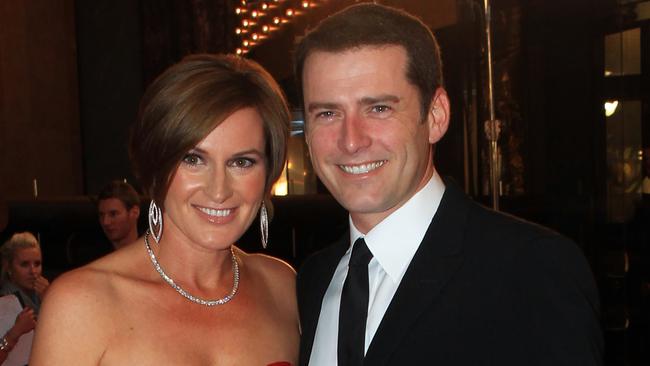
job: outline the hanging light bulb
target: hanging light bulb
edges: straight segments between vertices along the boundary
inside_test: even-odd
[[[288,8],[285,13],[287,17],[292,17],[294,14],[294,10],[292,8]]]

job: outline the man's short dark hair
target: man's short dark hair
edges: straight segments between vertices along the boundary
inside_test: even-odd
[[[121,201],[125,206],[127,210],[130,210],[132,207],[140,205],[140,199],[138,194],[136,190],[129,184],[123,181],[118,180],[114,180],[109,183],[102,188],[98,194],[97,198],[97,202],[111,198],[115,198]]]
[[[338,52],[366,46],[386,46],[390,45],[401,46],[407,51],[407,68],[406,77],[419,91],[422,119],[428,112],[429,106],[436,89],[443,85],[442,66],[438,44],[430,29],[419,19],[401,10],[371,3],[363,3],[351,6],[326,18],[300,41],[294,53],[294,70],[299,92],[302,92],[302,74],[305,60],[313,51]]]

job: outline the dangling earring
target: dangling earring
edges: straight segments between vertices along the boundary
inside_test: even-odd
[[[265,249],[267,248],[268,240],[268,215],[266,207],[263,201],[260,208],[260,224],[261,240],[263,248]]]
[[[157,206],[154,200],[151,200],[149,209],[148,218],[149,230],[155,241],[159,243],[162,235],[163,225],[163,221],[161,209]]]

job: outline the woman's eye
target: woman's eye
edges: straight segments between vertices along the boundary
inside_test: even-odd
[[[256,163],[254,159],[246,158],[237,158],[232,160],[231,165],[232,166],[238,168],[247,168],[252,166]]]
[[[187,164],[192,166],[197,165],[200,163],[201,163],[201,158],[199,155],[192,153],[187,153],[183,158],[183,162]]]

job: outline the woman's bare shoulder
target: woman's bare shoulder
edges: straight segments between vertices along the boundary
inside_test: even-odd
[[[112,253],[84,266],[65,273],[55,279],[45,295],[45,303],[62,304],[59,306],[70,307],[82,307],[88,305],[103,307],[110,306],[116,297],[116,292],[120,291],[120,282],[136,277],[137,273],[132,269],[138,267],[137,259],[128,250]]]
[[[264,254],[256,253],[247,253],[240,251],[237,255],[241,257],[246,266],[250,267],[251,269],[272,280],[276,281],[288,281],[295,282],[296,273],[292,266],[284,260]]]
[[[240,251],[239,255],[248,273],[254,273],[258,281],[264,284],[272,295],[275,301],[279,303],[281,308],[293,311],[296,307],[295,300],[295,283],[296,273],[290,264],[278,258],[262,254],[249,254]]]

